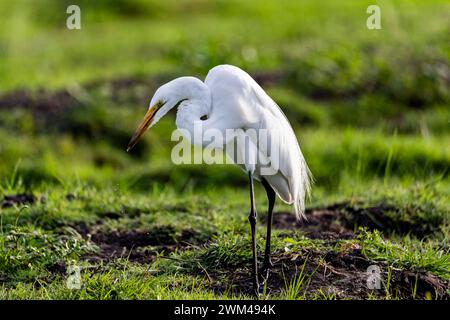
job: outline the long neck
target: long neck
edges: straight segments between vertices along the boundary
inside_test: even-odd
[[[192,84],[184,87],[189,89],[188,94],[189,98],[183,100],[178,107],[176,119],[176,125],[178,129],[187,130],[191,138],[199,131],[199,125],[203,126],[204,131],[209,122],[209,121],[204,119],[209,117],[212,109],[211,102],[211,94],[209,88],[202,82],[189,79]]]
[[[200,120],[204,115],[208,115],[211,111],[211,94],[210,90],[206,84],[197,78],[187,76],[189,77],[180,77],[173,80],[160,87],[155,94],[150,104],[153,105],[158,101],[165,101],[164,105],[160,108],[154,117],[152,124],[153,125],[158,121],[173,108],[178,107],[176,119],[176,124],[179,129],[183,129],[193,132],[195,121]]]

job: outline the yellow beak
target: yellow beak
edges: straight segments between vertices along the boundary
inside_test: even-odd
[[[146,114],[145,115],[144,119],[140,125],[139,125],[131,139],[128,144],[127,150],[125,151],[129,152],[137,143],[140,139],[147,128],[151,125],[153,118],[155,114],[163,104],[162,102],[157,102],[157,103],[150,107]]]

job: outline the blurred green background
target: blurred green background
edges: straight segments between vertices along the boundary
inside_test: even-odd
[[[382,15],[382,30],[369,30],[366,26],[368,1],[226,1],[170,1],[120,0],[76,1],[81,9],[82,30],[67,30],[66,25],[68,1],[0,1],[0,176],[7,177],[20,160],[19,170],[27,186],[78,179],[99,184],[126,184],[145,191],[155,183],[169,184],[176,187],[245,182],[239,170],[230,166],[213,168],[196,166],[174,167],[170,161],[170,133],[174,128],[173,115],[151,130],[135,152],[126,154],[124,148],[136,125],[142,116],[155,89],[164,82],[180,75],[195,75],[203,79],[209,69],[220,63],[234,64],[248,71],[281,106],[296,129],[302,147],[319,186],[327,189],[338,187],[343,176],[352,181],[373,177],[411,179],[427,178],[434,174],[447,176],[450,161],[449,60],[450,48],[449,5],[447,1],[378,1]]]
[[[253,76],[285,112],[295,130],[306,159],[316,180],[308,208],[321,207],[341,201],[349,204],[355,231],[366,206],[378,205],[373,210],[395,227],[375,223],[389,241],[376,231],[359,234],[357,239],[339,239],[339,245],[304,237],[303,230],[286,232],[275,230],[274,243],[278,258],[293,261],[304,254],[320,259],[349,246],[369,248],[361,254],[367,261],[394,268],[430,272],[446,280],[450,279],[449,231],[450,211],[450,2],[446,1],[284,0],[210,1],[108,0],[0,0],[0,285],[0,299],[5,298],[205,298],[218,297],[202,270],[221,273],[226,286],[229,274],[241,268],[241,278],[250,274],[247,179],[240,169],[231,165],[173,165],[170,159],[176,112],[172,112],[150,130],[130,154],[124,150],[158,85],[181,75],[193,75],[203,79],[210,68],[223,63],[238,65]],[[85,288],[79,292],[66,289],[64,269],[69,259],[90,260],[94,251],[101,261],[84,273]],[[129,254],[137,243],[140,255],[125,261],[106,256],[113,244],[120,250],[122,235],[127,236]],[[184,234],[206,246],[194,246],[171,261],[154,258],[176,249]],[[81,30],[66,29],[66,7],[77,3],[81,9]],[[381,10],[381,30],[368,30],[366,7],[377,3]],[[348,298],[347,287],[340,283],[343,294],[310,291],[309,298]],[[264,216],[266,199],[263,189],[257,185],[258,211]],[[288,212],[289,208],[278,201],[275,212]],[[285,250],[286,246],[296,245],[294,258]],[[162,274],[151,276],[148,268],[162,270]],[[30,197],[4,197],[21,193],[34,194]],[[407,233],[395,233],[397,226],[406,226]],[[281,298],[297,298],[297,292],[291,295],[279,293]],[[97,235],[97,241],[92,242],[86,233]],[[385,298],[397,297],[388,290]],[[165,242],[176,244],[167,250]],[[195,269],[199,260],[203,270]]]

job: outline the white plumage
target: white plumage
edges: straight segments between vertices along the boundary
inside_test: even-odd
[[[279,153],[278,164],[274,175],[264,175],[261,171],[261,163],[257,162],[254,166],[247,162],[240,165],[243,170],[252,172],[258,181],[263,175],[282,201],[289,204],[293,204],[298,218],[303,215],[305,204],[305,199],[310,189],[310,172],[301,151],[293,130],[287,118],[278,106],[253,79],[249,74],[237,67],[229,65],[219,65],[210,70],[204,82],[194,77],[181,77],[168,82],[157,90],[150,103],[150,122],[147,127],[152,126],[171,109],[178,105],[176,123],[178,128],[187,130],[194,136],[194,125],[205,114],[208,118],[202,122],[203,130],[213,129],[221,131],[224,136],[227,129],[259,130],[265,128],[269,139],[268,147],[272,140],[277,145]],[[269,149],[254,151],[263,156],[271,154]],[[253,148],[265,147],[253,139]],[[158,105],[159,101],[165,103],[156,110],[152,110],[152,106]],[[129,143],[133,146],[137,140]],[[253,150],[246,150],[241,152],[250,152]]]
[[[181,77],[164,84],[155,92],[144,120],[138,128],[129,143],[128,151],[134,146],[147,128],[155,124],[172,108],[177,107],[176,125],[179,129],[183,129],[191,139],[196,135],[196,129],[200,123],[204,133],[213,130],[225,137],[221,145],[232,160],[240,166],[249,176],[251,206],[249,219],[252,229],[254,266],[254,288],[257,293],[259,289],[256,244],[256,207],[254,202],[253,178],[260,180],[266,190],[269,201],[266,249],[263,269],[267,271],[270,266],[270,239],[273,207],[276,193],[283,202],[293,205],[298,218],[304,216],[305,198],[310,192],[310,172],[301,151],[295,134],[288,120],[279,107],[252,78],[249,74],[235,66],[227,65],[219,65],[210,70],[204,82],[194,77]],[[239,133],[230,139],[226,134],[230,130]],[[211,142],[201,137],[201,144],[205,146]],[[228,147],[235,142],[237,152]],[[258,133],[265,133],[261,137]]]
[[[234,66],[228,65],[220,65],[210,70],[204,82],[210,90],[212,96],[212,100],[210,117],[213,127],[219,123],[223,126],[231,128],[254,129],[267,129],[269,139],[275,139],[275,142],[279,142],[279,169],[275,175],[266,175],[265,178],[275,190],[280,199],[289,204],[293,204],[298,218],[304,213],[305,199],[310,189],[310,172],[301,151],[294,132],[287,118],[279,107],[265,92],[248,73]],[[257,164],[255,170],[255,178],[260,180],[260,165]],[[262,154],[267,154],[265,149]]]

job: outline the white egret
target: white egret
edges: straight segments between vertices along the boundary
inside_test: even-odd
[[[210,70],[204,82],[194,77],[183,77],[177,78],[161,86],[155,93],[143,121],[139,126],[130,141],[127,150],[128,151],[135,145],[146,129],[153,125],[174,107],[178,107],[176,119],[176,124],[179,129],[183,129],[194,135],[194,126],[200,120],[205,131],[209,129],[214,129],[224,133],[228,129],[240,129],[241,134],[246,136],[248,130],[265,130],[269,140],[276,143],[278,163],[273,172],[264,173],[263,167],[270,167],[272,162],[262,164],[261,160],[256,156],[263,154],[270,154],[270,150],[261,150],[259,144],[258,137],[248,135],[247,143],[240,143],[237,147],[241,153],[249,155],[242,163],[238,163],[248,175],[250,191],[250,214],[248,218],[251,226],[253,259],[253,288],[257,294],[259,290],[259,281],[256,244],[256,221],[257,215],[254,197],[253,184],[254,179],[260,181],[265,189],[268,199],[268,211],[266,245],[262,271],[267,281],[269,267],[273,266],[270,257],[270,245],[272,216],[276,195],[284,202],[293,205],[297,217],[301,218],[304,214],[305,198],[310,189],[310,172],[301,151],[292,127],[286,117],[278,106],[264,91],[249,74],[237,67],[229,65],[219,65]],[[229,141],[224,141],[224,149]]]

